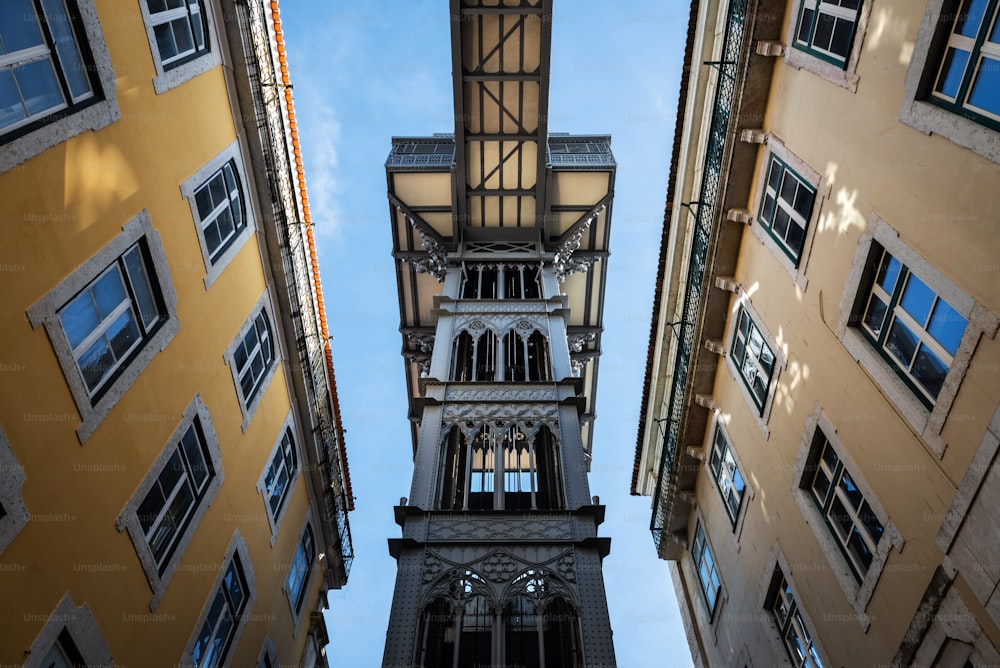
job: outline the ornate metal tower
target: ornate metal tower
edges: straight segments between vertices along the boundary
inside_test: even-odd
[[[403,537],[388,541],[398,569],[383,665],[460,668],[497,665],[554,668],[616,665],[601,568],[611,540],[596,536],[605,510],[589,492],[588,480],[606,268],[615,167],[608,136],[549,135],[547,127],[551,0],[451,0],[456,133],[417,138],[395,138],[386,164],[414,448],[414,476],[409,496],[395,510]]]

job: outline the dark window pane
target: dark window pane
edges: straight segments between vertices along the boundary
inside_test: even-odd
[[[115,363],[114,356],[106,339],[102,337],[85,352],[79,359],[79,365],[85,382],[89,390],[93,391],[108,371]]]
[[[129,309],[124,312],[112,323],[107,332],[111,345],[117,359],[120,360],[130,351],[134,343],[138,341],[140,337],[138,328],[131,310]]]
[[[955,28],[955,33],[968,37],[975,37],[978,32],[983,17],[984,11],[989,3],[988,0],[965,0],[957,17]]]
[[[888,351],[899,360],[904,369],[908,370],[910,366],[917,344],[917,337],[905,326],[899,320],[895,320],[891,328],[886,341],[885,346]]]
[[[121,303],[127,299],[127,294],[118,269],[114,268],[103,275],[93,286],[92,291],[101,319],[107,318]]]
[[[895,288],[896,282],[901,272],[902,265],[898,260],[887,253],[884,252],[879,270],[879,274],[877,282],[887,293],[892,294]]]
[[[855,509],[858,508],[864,497],[851,477],[846,471],[841,475],[840,486],[844,496]]]
[[[803,8],[801,20],[797,34],[797,40],[804,43],[808,43],[814,14],[814,10]]]
[[[868,309],[864,319],[865,324],[870,328],[876,337],[880,335],[884,324],[886,314],[888,310],[888,306],[876,297],[872,296]]]
[[[776,202],[772,196],[768,194],[765,198],[762,208],[761,215],[762,219],[769,223],[773,220],[773,216]]]
[[[53,35],[56,49],[62,70],[73,97],[78,99],[91,92],[91,88],[82,59],[80,55],[63,0],[43,0],[43,6],[49,27]]]
[[[849,537],[847,546],[849,551],[854,555],[857,560],[862,566],[866,571],[872,560],[872,553],[868,546],[861,537],[857,528],[855,528]]]
[[[854,29],[854,23],[851,21],[840,20],[836,20],[830,50],[842,58],[846,60],[848,56],[853,35]]]
[[[786,243],[797,259],[801,254],[805,233],[804,228],[799,226],[796,222],[791,220],[787,234]]]
[[[0,3],[0,44],[2,49],[0,53],[9,53],[43,44],[43,39],[31,0],[8,0]]]
[[[127,272],[136,301],[140,316],[147,333],[159,318],[159,312],[147,276],[146,268],[139,247],[134,247],[124,257]]]
[[[913,376],[928,392],[934,399],[938,396],[948,371],[948,367],[925,346],[921,345],[912,369]]]
[[[71,346],[75,348],[82,343],[85,338],[100,325],[100,317],[95,307],[90,290],[86,290],[76,298],[60,312],[60,320]]]

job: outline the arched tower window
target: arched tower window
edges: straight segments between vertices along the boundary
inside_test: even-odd
[[[551,381],[551,366],[548,345],[546,338],[541,332],[535,330],[529,336],[524,336],[516,330],[512,330],[503,338],[505,380],[518,382],[531,381]]]
[[[497,380],[497,337],[492,331],[487,329],[475,337],[467,331],[462,331],[454,341],[452,359],[451,380],[461,382],[491,382]]]
[[[457,427],[453,427],[445,437],[442,450],[441,477],[439,507],[444,510],[462,510],[465,506],[465,494],[466,490],[468,449],[465,437],[461,430]]]
[[[505,665],[516,666],[526,668],[542,668],[540,622],[536,607],[536,601],[522,595],[516,595],[508,601],[504,610],[505,634]]]
[[[455,645],[455,636],[454,632],[455,620],[451,603],[443,597],[438,597],[423,610],[421,629],[421,655],[417,664],[423,668],[452,668]]]
[[[463,275],[460,295],[461,299],[537,299],[541,297],[540,278],[540,270],[536,264],[472,264],[463,266]]]
[[[493,440],[487,430],[483,428],[472,441],[469,462],[469,488],[467,508],[473,510],[492,510],[495,506],[496,472],[496,460]]]
[[[583,666],[579,616],[573,606],[562,597],[555,597],[548,602],[542,616],[542,633],[544,646],[545,668],[579,668]]]
[[[536,472],[536,508],[544,510],[560,509],[564,506],[558,444],[548,428],[543,426],[539,430],[535,436],[533,446]]]
[[[489,600],[483,595],[472,595],[463,604],[460,625],[457,667],[471,666],[492,666],[492,653],[493,611]]]

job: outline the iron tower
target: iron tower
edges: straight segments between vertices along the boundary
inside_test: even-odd
[[[552,0],[451,0],[455,134],[395,138],[386,166],[414,451],[414,473],[410,493],[394,511],[403,536],[388,542],[398,568],[383,665],[461,668],[496,665],[555,668],[616,665],[601,568],[611,540],[597,535],[605,511],[588,485],[615,165],[608,136],[550,135],[547,126]]]

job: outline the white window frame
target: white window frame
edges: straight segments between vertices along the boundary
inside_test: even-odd
[[[791,277],[795,284],[805,293],[808,283],[806,272],[815,236],[819,226],[824,206],[831,193],[831,183],[799,157],[786,148],[781,139],[772,133],[768,133],[765,144],[760,150],[760,157],[757,169],[752,208],[753,221],[750,227],[754,234],[772,253],[777,261]],[[809,219],[804,221],[805,233],[800,254],[797,263],[790,258],[785,247],[776,240],[771,231],[760,219],[767,184],[768,170],[772,158],[778,159],[802,181],[813,190],[813,203]]]
[[[83,421],[77,430],[78,441],[85,443],[156,355],[167,346],[179,329],[177,314],[177,297],[159,233],[153,228],[147,211],[143,210],[123,227],[123,232],[27,310],[28,319],[33,328],[44,326]],[[140,240],[144,240],[150,262],[146,267],[149,278],[156,278],[156,289],[163,302],[165,319],[151,336],[145,339],[118,375],[104,387],[98,399],[94,400],[84,380],[60,319],[60,310]]]
[[[257,661],[257,668],[280,668],[280,663],[278,659],[278,655],[276,646],[270,635],[266,635],[262,644]]]
[[[235,618],[232,638],[223,660],[218,664],[218,668],[225,668],[231,665],[235,654],[234,649],[238,646],[240,638],[248,623],[253,616],[252,612],[256,596],[254,571],[246,542],[236,528],[201,612],[193,628],[192,634],[177,666],[183,668],[199,668],[193,663],[192,652],[199,638],[203,626],[210,612],[217,593],[223,585],[224,577],[235,555],[238,555],[240,564],[246,585],[246,601],[239,616]]]
[[[134,494],[119,514],[115,524],[119,532],[127,530],[153,594],[149,604],[150,611],[155,612],[178,565],[192,539],[203,516],[212,502],[224,478],[220,445],[208,409],[199,392],[192,400],[181,416],[181,420],[155,460]],[[139,508],[178,446],[179,442],[197,418],[200,425],[206,452],[213,471],[200,498],[193,507],[183,529],[176,539],[172,555],[162,564],[162,576],[137,515]]]
[[[887,563],[892,548],[901,553],[906,541],[862,474],[862,470],[854,460],[849,449],[844,446],[833,423],[817,403],[806,422],[799,446],[792,477],[792,495],[802,515],[827,559],[828,565],[863,631],[867,632],[871,621],[865,612]],[[872,562],[859,581],[843,553],[837,538],[833,536],[827,520],[817,506],[811,488],[813,472],[807,470],[809,462],[820,453],[812,452],[816,431],[821,431],[871,508],[883,525],[883,534],[873,553]]]
[[[871,11],[873,0],[863,0],[857,14],[852,45],[847,59],[842,67],[828,61],[813,53],[796,46],[796,34],[803,5],[807,3],[817,5],[820,0],[795,0],[790,6],[784,41],[787,46],[785,50],[785,63],[796,69],[804,69],[852,92],[856,92],[860,76],[856,72],[861,53]]]
[[[222,43],[215,21],[216,4],[211,0],[199,0],[199,8],[202,16],[206,45],[204,52],[173,66],[162,62],[153,27],[161,22],[150,14],[146,0],[135,0],[138,4],[145,25],[156,75],[153,79],[155,94],[161,94],[184,83],[197,76],[214,68],[222,63],[221,51]],[[189,15],[185,6],[184,15]]]
[[[113,666],[114,662],[111,652],[88,605],[75,606],[70,593],[66,592],[51,614],[47,614],[47,621],[36,637],[27,653],[23,668],[42,668],[45,657],[59,640],[59,636],[65,629],[71,637],[74,647],[88,666]]]
[[[736,296],[731,305],[725,350],[726,367],[748,402],[752,414],[765,438],[769,438],[769,429],[767,425],[772,407],[777,385],[782,372],[787,364],[787,356],[777,344],[770,332],[759,324],[764,321],[753,307],[742,285],[736,287]],[[757,406],[757,398],[746,385],[741,369],[737,367],[732,355],[733,345],[736,338],[740,312],[741,308],[745,310],[775,357],[766,396],[761,406]]]
[[[26,479],[25,473],[15,456],[4,430],[0,426],[0,504],[3,508],[4,514],[0,521],[0,556],[6,550],[20,532],[29,522],[30,516],[22,497],[22,489]]]
[[[302,471],[302,459],[299,447],[299,442],[292,411],[290,411],[280,428],[278,437],[265,463],[264,468],[259,477],[256,488],[262,497],[272,536],[271,545],[275,544],[281,523],[290,504],[290,500]],[[268,494],[266,480],[273,461],[281,454],[286,434],[290,435],[292,441],[291,446],[292,452],[295,459],[295,469],[290,473],[283,499],[276,512],[271,510]]]
[[[831,661],[815,631],[817,627],[806,608],[802,606],[803,600],[793,578],[791,570],[779,547],[775,544],[771,549],[765,561],[758,587],[758,608],[764,613],[756,617],[760,620],[762,637],[767,638],[775,653],[776,663],[786,661],[790,658],[788,649],[781,629],[772,610],[772,592],[775,585],[775,577],[780,574],[789,586],[794,600],[812,639],[814,648],[824,666],[833,666],[838,665]]]
[[[251,311],[248,317],[225,352],[224,361],[231,369],[238,402],[242,412],[243,420],[241,425],[242,431],[246,432],[258,407],[270,384],[281,361],[284,357],[282,353],[272,305],[270,299],[269,293],[266,289]],[[235,362],[235,351],[242,342],[244,337],[255,324],[259,314],[264,314],[271,340],[272,357],[261,377],[257,382],[252,396],[249,401],[244,397],[240,377],[240,371]]]
[[[188,200],[206,271],[204,282],[206,290],[215,282],[255,232],[257,228],[251,197],[247,170],[242,157],[239,140],[235,140],[201,168],[180,186],[182,196]],[[204,237],[203,226],[196,200],[196,193],[208,183],[209,179],[230,163],[234,165],[240,193],[240,202],[244,219],[244,226],[236,231],[223,250],[213,261]]]
[[[897,408],[899,413],[932,452],[939,458],[943,457],[947,445],[941,433],[981,336],[995,338],[1000,323],[996,316],[953,283],[918,253],[905,244],[891,226],[875,214],[870,214],[866,230],[859,239],[840,304],[840,314],[835,333],[850,354],[874,380],[886,398]],[[965,331],[942,387],[932,408],[928,409],[856,326],[862,316],[855,307],[862,281],[874,241],[905,265],[968,321]],[[863,296],[866,304],[869,290]]]
[[[65,0],[69,4],[73,4],[79,27],[85,38],[86,44],[77,43],[79,50],[88,52],[94,71],[91,80],[93,95],[97,100],[65,115],[58,114],[50,122],[6,142],[1,135],[2,149],[0,153],[0,174],[5,172],[44,151],[88,130],[98,130],[109,125],[121,117],[116,96],[117,81],[96,9],[93,0]],[[38,121],[46,116],[38,116]]]
[[[953,10],[952,3],[947,0],[928,0],[916,39],[905,78],[903,102],[899,115],[900,122],[926,134],[937,134],[964,148],[990,161],[1000,164],[1000,133],[974,120],[935,104],[927,100],[939,70],[939,61],[932,59],[938,55],[930,51],[936,42],[944,38],[951,30],[952,23],[946,19]]]

